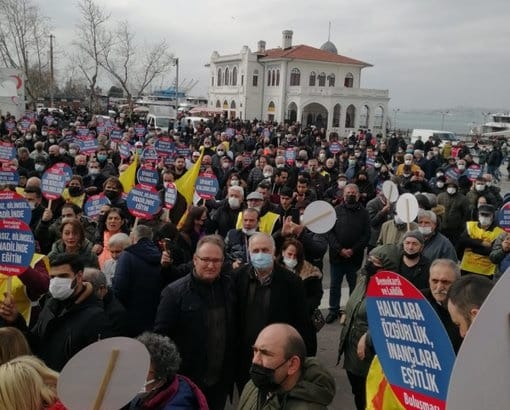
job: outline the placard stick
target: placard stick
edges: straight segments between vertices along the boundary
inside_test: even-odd
[[[303,222],[303,225],[306,226],[310,225],[312,223],[317,221],[317,220],[321,219],[326,216],[330,214],[330,211],[326,211],[321,214],[317,215],[309,220],[305,222]]]
[[[7,279],[6,287],[6,291],[10,296],[12,293],[12,276],[8,276]]]
[[[52,210],[51,209],[52,205],[52,201],[51,198],[48,202],[48,209]]]
[[[407,199],[405,200],[406,206],[406,210],[407,228],[408,233],[411,229],[410,228],[410,217],[409,200]]]
[[[136,217],[134,223],[133,228],[134,228],[138,225],[139,219],[140,218]]]
[[[100,409],[105,396],[114,369],[119,355],[119,349],[114,349],[111,353],[109,361],[102,380],[94,403],[93,410],[98,410]]]

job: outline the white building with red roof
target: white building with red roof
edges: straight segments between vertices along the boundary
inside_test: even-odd
[[[361,128],[367,128],[376,133],[384,133],[387,116],[389,94],[388,90],[369,89],[361,88],[361,73],[362,69],[373,65],[338,54],[335,45],[329,40],[319,48],[306,45],[292,45],[292,31],[286,29],[282,34],[282,46],[267,50],[265,41],[259,41],[257,51],[253,52],[247,46],[243,46],[239,54],[221,55],[216,51],[212,53],[210,61],[209,107],[222,109],[229,118],[272,120],[277,122],[290,121],[297,121],[304,125],[314,125],[318,127],[327,127],[328,131],[335,131],[342,135]]]

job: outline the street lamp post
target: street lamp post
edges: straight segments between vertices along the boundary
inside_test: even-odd
[[[442,117],[441,126],[441,130],[445,130],[444,129],[445,116],[449,114],[449,113],[448,109],[447,111],[441,111],[440,113]]]
[[[397,114],[400,110],[399,108],[395,108],[394,110],[393,108],[394,120],[394,130],[396,133],[397,127]]]
[[[174,60],[174,64],[176,67],[176,83],[174,89],[175,93],[175,97],[176,113],[177,114],[179,106],[179,58],[175,58]]]

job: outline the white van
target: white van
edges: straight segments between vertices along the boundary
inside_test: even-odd
[[[167,116],[160,116],[153,114],[147,114],[146,119],[148,128],[154,128],[166,131],[167,130],[173,127],[173,124],[175,120]]]
[[[459,140],[455,134],[449,131],[438,130],[424,129],[413,129],[410,140],[411,144],[413,144],[417,141],[419,136],[421,136],[421,140],[426,143],[431,135],[435,141],[440,141],[440,146],[443,146],[446,142],[450,142],[451,146],[456,146]]]

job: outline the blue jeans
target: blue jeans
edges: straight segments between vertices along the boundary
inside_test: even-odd
[[[334,263],[330,263],[330,286],[329,309],[331,313],[338,313],[340,309],[341,285],[345,275],[349,286],[349,294],[351,294],[355,287],[357,277],[356,273],[359,268],[350,264]]]

